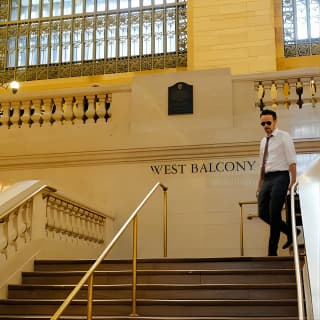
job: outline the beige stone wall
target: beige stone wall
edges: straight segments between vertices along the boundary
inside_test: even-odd
[[[111,119],[105,123],[66,126],[56,123],[52,126],[13,128],[0,127],[0,184],[4,185],[27,179],[40,179],[72,199],[87,203],[90,207],[113,214],[116,218],[116,230],[121,225],[155,183],[159,180],[169,186],[169,244],[168,253],[170,257],[207,256],[232,256],[240,254],[240,232],[239,201],[254,200],[258,170],[257,158],[259,141],[263,134],[258,122],[259,110],[255,107],[256,97],[254,82],[260,79],[286,79],[289,74],[265,73],[276,70],[273,0],[188,0],[188,71],[178,70],[96,76],[22,83],[19,93],[15,96],[1,91],[0,101],[22,100],[68,94],[68,96],[101,90],[112,94]],[[289,110],[278,108],[280,127],[290,132],[296,141],[299,153],[319,154],[319,110],[308,105],[301,110],[294,106]],[[153,201],[146,206],[139,237],[140,255],[146,257],[161,255],[161,200],[159,191]],[[169,116],[167,106],[167,88],[178,82],[185,82],[194,86],[193,114]],[[257,219],[251,221],[245,220],[245,255],[264,255],[266,250],[267,227]],[[252,166],[242,171],[229,170],[211,171],[210,164],[225,163],[237,163],[251,162]],[[125,235],[113,253],[115,257],[129,256],[131,233]],[[292,77],[314,74],[312,70],[298,70]],[[250,208],[246,213],[256,213],[256,208]],[[306,156],[304,165],[313,157]],[[156,166],[161,172],[157,173],[153,170]],[[196,172],[195,166],[203,169]]]
[[[38,179],[57,189],[62,194],[100,211],[112,214],[116,219],[115,231],[119,228],[156,182],[160,181],[168,186],[168,257],[207,257],[240,255],[240,201],[254,201],[258,171],[258,145],[263,133],[258,121],[259,111],[255,106],[254,76],[232,77],[229,69],[208,70],[140,75],[134,77],[131,84],[112,93],[111,118],[107,123],[76,125],[62,125],[56,122],[53,126],[12,128],[1,127],[0,158],[1,184],[7,184],[26,179]],[[282,107],[278,108],[280,127],[290,132],[297,141],[297,147],[300,153],[319,153],[319,126],[320,114],[318,108],[313,108],[308,104],[301,110],[294,106],[288,111]],[[151,201],[144,207],[139,229],[139,257],[153,257],[162,255],[161,241],[162,233],[162,202],[160,190]],[[192,114],[168,115],[168,87],[178,82],[185,82],[193,86],[193,97],[194,109]],[[259,219],[248,221],[245,216],[244,255],[266,255],[267,228]],[[126,257],[130,255],[131,237],[130,230],[112,252],[114,257]],[[245,214],[256,214],[256,207],[246,208]],[[299,140],[316,141],[311,146]],[[112,86],[106,89],[112,92]],[[280,254],[289,254],[285,250]]]
[[[273,0],[214,0],[188,0],[188,68],[193,70],[230,67],[232,74],[242,74],[260,72],[272,71],[276,70],[276,50]]]

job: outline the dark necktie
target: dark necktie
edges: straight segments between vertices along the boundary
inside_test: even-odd
[[[265,169],[266,161],[268,153],[268,147],[269,141],[272,136],[267,136],[266,138],[266,142],[264,150],[262,163],[261,170],[261,178],[263,178],[265,174]]]

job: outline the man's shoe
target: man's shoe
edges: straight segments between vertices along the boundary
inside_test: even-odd
[[[292,238],[290,239],[288,239],[286,243],[282,246],[282,249],[286,249],[290,247],[291,246],[293,241]]]
[[[293,241],[293,240],[292,237],[288,238],[287,242],[282,246],[282,249],[286,249],[290,247],[291,246]],[[297,235],[298,237],[301,232],[301,230],[299,229],[297,229]]]
[[[277,253],[269,253],[268,256],[277,256]]]

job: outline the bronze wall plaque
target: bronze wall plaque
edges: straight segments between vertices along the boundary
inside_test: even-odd
[[[193,86],[183,82],[179,82],[168,88],[168,115],[179,114],[188,114],[193,113]]]

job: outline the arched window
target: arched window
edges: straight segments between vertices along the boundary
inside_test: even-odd
[[[299,56],[320,55],[320,0],[282,0],[283,37],[284,45],[284,56],[287,57]]]
[[[186,66],[187,42],[187,36],[186,1],[178,0],[14,0],[10,1],[2,1],[0,7],[0,80],[6,81],[15,78],[21,80],[32,80],[135,71]]]

